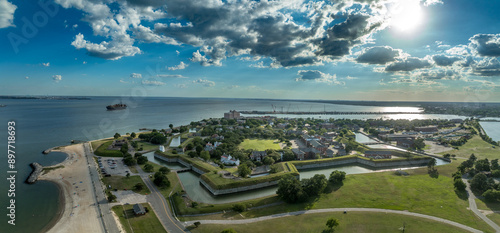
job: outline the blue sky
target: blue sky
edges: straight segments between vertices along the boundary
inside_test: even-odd
[[[485,102],[498,102],[500,98],[500,25],[500,1],[478,0],[362,0],[315,1],[289,0],[285,1],[215,0],[114,0],[103,1],[83,0],[42,0],[35,3],[16,0],[0,0],[0,95],[151,96],[308,99]]]

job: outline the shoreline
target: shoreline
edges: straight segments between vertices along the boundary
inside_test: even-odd
[[[57,182],[50,180],[43,180],[54,184],[55,184],[58,190],[58,196],[59,194],[58,202],[58,206],[56,214],[49,222],[47,225],[42,228],[41,232],[45,233],[52,229],[60,220],[65,212],[66,200],[64,193],[64,188]]]

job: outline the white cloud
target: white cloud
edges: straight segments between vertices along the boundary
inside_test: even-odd
[[[133,40],[127,35],[118,41],[112,40],[109,42],[103,41],[99,44],[93,43],[85,40],[83,34],[79,33],[75,38],[71,45],[78,49],[85,49],[88,51],[89,55],[102,58],[109,60],[116,60],[121,58],[125,56],[133,56],[142,53],[138,47],[134,47],[133,44],[134,40]]]
[[[6,0],[0,0],[0,28],[14,27],[15,26],[13,23],[14,17],[14,13],[17,8],[17,6],[11,3]]]
[[[320,71],[316,70],[299,70],[297,74],[301,77],[295,79],[295,81],[314,81],[316,82],[337,85],[344,85],[345,83],[338,81],[336,75],[334,74],[335,75],[326,74]]]
[[[130,76],[130,78],[141,79],[142,79],[142,74],[136,73],[132,73]]]
[[[175,87],[180,88],[187,88],[187,85],[183,84],[178,84],[176,85],[175,86]]]
[[[58,83],[59,82],[62,80],[62,76],[60,75],[53,75],[52,77],[54,82]]]
[[[124,81],[122,78],[120,81],[120,83],[126,83],[124,84],[130,83],[128,81]]]
[[[172,67],[168,67],[168,70],[180,70],[184,69],[190,65],[187,65],[183,62],[181,60],[180,64]]]
[[[78,24],[75,24],[71,27],[74,29],[78,28]]]
[[[196,84],[200,84],[206,87],[211,87],[215,86],[215,82],[207,80],[202,79],[198,79],[193,81],[192,82]]]
[[[50,65],[50,63],[48,62],[46,63],[41,63],[41,65],[45,67],[49,67]]]
[[[167,84],[165,83],[160,81],[152,80],[142,80],[142,82],[140,82],[144,85],[155,86],[162,86]]]
[[[172,75],[161,74],[157,75],[157,77],[164,78],[187,78],[187,77],[180,75]]]
[[[27,77],[26,75],[25,79],[29,79],[28,75]]]

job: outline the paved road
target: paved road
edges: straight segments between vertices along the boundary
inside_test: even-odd
[[[106,198],[105,192],[103,187],[100,181],[99,176],[96,165],[93,159],[94,155],[89,143],[83,143],[84,150],[87,161],[95,195],[96,203],[98,208],[98,212],[101,217],[101,221],[104,227],[104,232],[108,233],[116,233],[120,232],[118,228],[115,220],[111,212],[110,206]]]
[[[477,209],[477,206],[475,200],[476,198],[470,188],[470,184],[468,183],[466,179],[462,179],[465,184],[466,184],[466,188],[468,195],[469,207],[473,212],[475,214],[493,228],[494,228],[496,232],[500,232],[500,227],[488,218],[481,212]]]
[[[149,178],[150,174],[143,171],[140,166],[136,166],[140,176],[146,185],[150,190],[151,194],[147,195],[147,200],[150,204],[157,216],[160,221],[166,230],[170,233],[178,233],[189,232],[182,223],[177,220],[173,215],[169,207],[166,199],[162,195],[157,188],[151,181]]]
[[[459,223],[444,219],[432,216],[421,214],[404,211],[382,209],[370,208],[331,208],[327,209],[307,210],[278,214],[250,219],[234,220],[196,220],[203,224],[243,224],[257,222],[277,218],[291,216],[295,216],[305,214],[323,213],[330,212],[341,212],[345,211],[352,212],[368,212],[389,213],[405,215],[418,217],[436,221],[447,224],[455,226],[468,231],[478,233],[483,232],[470,227]],[[188,225],[192,225],[195,221],[189,221],[184,224]]]

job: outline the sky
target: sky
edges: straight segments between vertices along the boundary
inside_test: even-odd
[[[500,1],[482,0],[286,0],[279,1],[219,0],[44,0],[36,1],[0,0],[0,95],[121,96],[143,96],[300,99],[345,100],[487,102],[500,102]]]

